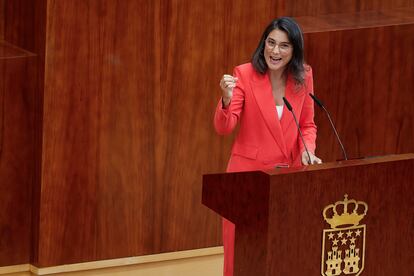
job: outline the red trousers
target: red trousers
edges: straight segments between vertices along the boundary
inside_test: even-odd
[[[223,237],[224,253],[224,263],[223,276],[233,276],[234,260],[234,252],[235,230],[235,225],[231,222],[223,218],[222,223],[222,233]]]

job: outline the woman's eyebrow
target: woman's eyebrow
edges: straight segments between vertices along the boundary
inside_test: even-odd
[[[291,44],[289,41],[281,41],[278,43],[284,43]],[[276,40],[270,37],[268,37],[268,39],[273,41],[276,42],[278,42]]]

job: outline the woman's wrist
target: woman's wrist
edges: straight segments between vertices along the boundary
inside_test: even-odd
[[[230,104],[231,100],[231,98],[228,98],[222,97],[222,106],[223,108],[227,108]]]

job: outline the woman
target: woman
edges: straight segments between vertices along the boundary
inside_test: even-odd
[[[313,90],[313,80],[311,67],[304,64],[303,41],[303,36],[299,26],[292,18],[282,17],[271,22],[265,30],[250,63],[245,64],[235,67],[233,75],[224,75],[220,82],[222,96],[216,109],[214,123],[216,131],[220,134],[229,134],[240,121],[240,129],[233,146],[227,169],[228,172],[259,170],[266,170],[278,167],[298,166],[322,162],[315,154],[316,127],[314,121],[314,113],[313,102],[309,95]],[[224,268],[224,276],[233,276],[234,240],[234,225],[223,218]],[[309,154],[306,151],[301,139],[292,115],[284,105],[283,96],[289,101],[298,120]]]

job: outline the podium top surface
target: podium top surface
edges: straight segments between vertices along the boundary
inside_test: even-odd
[[[312,165],[298,167],[284,168],[277,168],[263,172],[269,175],[289,174],[301,172],[322,170],[329,169],[345,167],[354,166],[358,166],[379,163],[408,160],[410,159],[414,159],[414,153],[408,153],[406,154],[395,154],[382,156],[368,157],[356,159],[347,160],[332,162],[325,163]]]
[[[327,170],[337,168],[349,167],[354,166],[361,166],[373,164],[390,162],[401,161],[407,160],[414,159],[414,153],[408,153],[404,154],[393,154],[381,156],[377,156],[360,158],[354,159],[337,161],[311,165],[305,166],[285,168],[276,168],[269,170],[259,170],[254,172],[263,173],[270,176],[297,173],[308,172],[312,171]],[[217,173],[212,173],[206,174],[203,176],[213,175],[230,174],[251,173],[254,171],[239,171],[241,172]]]

